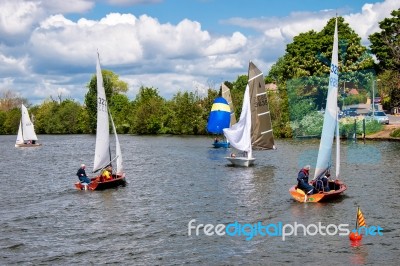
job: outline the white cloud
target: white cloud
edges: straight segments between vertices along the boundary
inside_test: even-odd
[[[93,8],[94,6],[95,1],[93,0],[67,0],[69,1],[63,0],[46,0],[48,1],[40,0],[36,0],[34,1],[40,3],[41,7],[48,12],[46,13],[48,14],[61,13],[83,13]]]
[[[345,19],[356,32],[362,39],[362,43],[365,45],[369,45],[368,36],[375,32],[380,31],[379,22],[385,18],[391,16],[390,13],[394,10],[400,8],[400,2],[397,0],[387,0],[381,3],[371,4],[365,4],[362,8],[362,13],[354,13],[344,16]]]
[[[91,0],[77,0],[73,2],[61,0],[49,1],[29,0],[5,0],[0,5],[0,88],[10,87],[19,92],[31,101],[43,99],[51,95],[55,97],[60,93],[82,101],[86,91],[85,86],[95,71],[96,50],[100,52],[102,67],[113,71],[129,84],[129,97],[134,98],[140,86],[159,88],[161,95],[168,98],[180,90],[198,90],[204,93],[204,88],[211,86],[218,88],[220,83],[225,80],[234,81],[238,75],[246,74],[248,61],[253,60],[264,73],[284,52],[286,46],[299,33],[311,30],[319,31],[325,26],[327,21],[335,15],[336,10],[323,10],[319,12],[296,12],[284,17],[257,18],[253,19],[234,18],[224,22],[237,27],[234,33],[223,35],[215,35],[202,28],[201,22],[185,19],[176,24],[162,23],[156,18],[146,15],[136,16],[132,14],[111,13],[98,20],[83,17],[75,21],[64,16],[67,12],[81,13],[92,9],[95,1]],[[338,12],[362,38],[365,44],[369,35],[379,29],[378,22],[389,16],[391,11],[400,7],[400,2],[393,0],[388,0],[374,4],[365,4],[359,12],[347,13],[343,10]],[[115,0],[108,0],[114,4],[135,5],[143,1]],[[244,33],[243,29],[254,29],[250,34]]]
[[[12,0],[5,0],[0,6],[0,41],[7,43],[14,42],[16,38],[18,41],[25,36],[29,34],[33,26],[43,15],[43,10],[39,7],[38,3],[30,1]]]

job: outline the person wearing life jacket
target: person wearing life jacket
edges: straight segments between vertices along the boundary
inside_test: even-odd
[[[329,184],[329,179],[330,175],[329,171],[326,171],[325,174],[317,178],[315,186],[318,191],[328,192],[330,191]]]
[[[86,175],[85,168],[86,168],[85,164],[81,164],[80,168],[78,170],[76,175],[77,175],[81,183],[83,183],[90,184],[91,182],[90,178]]]
[[[109,166],[107,168],[103,170],[102,175],[103,179],[107,181],[108,180],[112,179],[112,168],[113,167]]]
[[[302,190],[307,194],[310,195],[314,193],[314,188],[313,186],[309,184],[308,179],[309,179],[309,175],[310,165],[306,165],[299,171],[297,179],[298,183],[297,187]]]

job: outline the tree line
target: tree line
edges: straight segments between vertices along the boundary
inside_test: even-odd
[[[293,136],[293,122],[305,119],[309,114],[324,108],[327,92],[335,19],[331,19],[320,32],[310,31],[294,37],[293,42],[287,45],[285,54],[277,60],[265,78],[266,83],[275,83],[279,89],[275,92],[267,92],[273,124],[274,136],[284,138]],[[195,135],[207,134],[206,125],[213,101],[222,92],[213,88],[208,89],[207,95],[201,96],[198,92],[179,91],[169,100],[162,98],[157,88],[142,86],[134,99],[130,100],[126,95],[128,84],[120,79],[118,75],[108,70],[102,70],[104,85],[110,111],[116,125],[118,133],[137,134],[186,134]],[[375,88],[377,96],[381,96],[385,108],[389,109],[400,105],[400,53],[399,49],[400,9],[392,12],[390,18],[386,18],[379,23],[382,32],[371,34],[369,38],[371,43],[370,50],[361,44],[361,39],[342,18],[338,16],[339,46],[339,104],[352,101],[344,98],[347,88],[356,88],[364,95],[371,95],[372,87],[379,81],[379,85]],[[27,100],[14,95],[9,91],[4,92],[0,99],[0,134],[17,134],[20,117],[20,104],[25,103],[33,117],[37,134],[91,134],[96,132],[96,76],[93,75],[87,85],[88,90],[83,105],[73,99],[49,98],[39,105],[30,106]],[[236,116],[240,116],[244,91],[248,80],[247,75],[239,75],[235,81],[224,82],[231,90]],[[380,61],[375,63],[374,56]]]

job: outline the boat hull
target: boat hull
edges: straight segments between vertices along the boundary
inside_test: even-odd
[[[98,190],[96,191],[114,188],[121,186],[126,186],[127,183],[125,177],[125,173],[122,174],[117,176],[113,175],[113,178],[109,180],[104,180],[99,176],[92,178],[91,177],[91,182],[88,186],[80,182],[76,182],[75,184],[75,188],[79,190]]]
[[[255,158],[239,157],[224,157],[229,161],[230,161],[233,166],[248,167],[254,165]]]
[[[15,144],[15,147],[38,147],[43,145],[39,143],[31,144],[25,144],[21,143],[23,144]]]
[[[213,145],[214,148],[229,148],[230,146],[229,142],[226,142],[221,141],[217,142],[214,142]]]
[[[336,181],[329,181],[329,186],[332,187],[331,191],[327,192],[320,192],[310,195],[306,196],[305,192],[297,188],[297,185],[293,186],[289,189],[289,191],[291,195],[296,201],[301,202],[316,202],[327,201],[339,198],[342,194],[347,188],[347,186],[342,182],[338,180],[334,180]],[[313,182],[310,182],[311,185],[313,185]]]

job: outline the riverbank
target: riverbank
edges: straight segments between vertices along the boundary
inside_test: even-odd
[[[366,136],[365,138],[369,140],[383,140],[396,141],[400,141],[400,138],[398,137],[391,137],[390,134],[395,130],[399,128],[400,128],[400,124],[390,124],[388,125],[384,125],[384,126],[383,130],[380,131]]]

